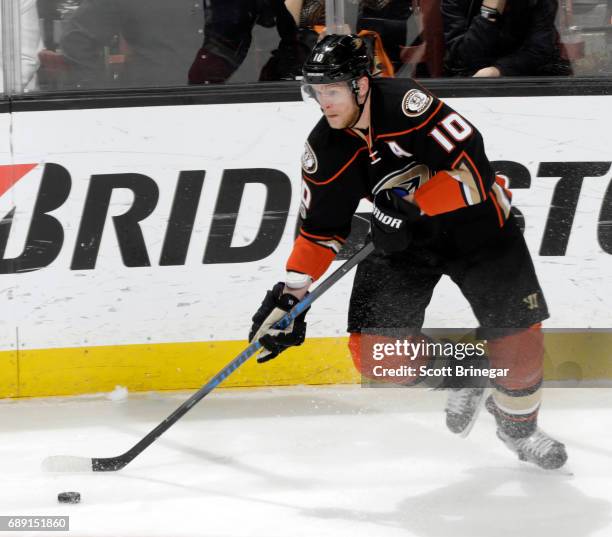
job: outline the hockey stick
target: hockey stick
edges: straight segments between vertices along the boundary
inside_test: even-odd
[[[125,453],[114,457],[102,458],[92,458],[60,455],[47,457],[43,462],[43,468],[48,471],[59,472],[118,471],[124,467],[133,460],[166,431],[203,398],[212,391],[242,365],[263,346],[257,341],[252,343],[229,363],[206,384],[190,397],[171,414]],[[285,328],[300,314],[374,250],[374,245],[370,242],[364,246],[290,310],[274,327],[281,329]]]

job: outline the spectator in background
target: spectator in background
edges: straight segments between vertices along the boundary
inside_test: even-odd
[[[316,43],[325,24],[325,0],[209,0],[205,12],[206,23],[204,44],[198,52],[190,70],[189,78],[190,84],[223,83],[234,73],[244,60],[251,44],[251,32],[256,23],[268,27],[276,26],[280,40],[277,48],[271,52],[271,57],[263,67],[259,77],[260,81],[293,80],[300,75],[303,63]],[[393,64],[399,64],[400,46],[406,43],[406,21],[412,12],[410,0],[360,0],[357,30],[372,30],[378,32],[382,39],[382,44],[373,44],[373,56],[378,57],[383,45]],[[385,56],[384,63],[390,59]]]
[[[20,0],[20,11],[21,25],[20,29],[21,45],[21,83],[24,90],[36,89],[36,75],[39,65],[38,53],[42,48],[42,44],[36,0]],[[4,92],[3,59],[2,40],[0,40],[0,89]],[[0,27],[1,25],[1,9],[0,11]]]
[[[445,63],[445,74],[451,76],[495,77],[504,76],[571,76],[570,62],[561,58],[559,46],[559,36],[554,24],[558,8],[558,0],[441,0],[446,48]]]
[[[292,59],[299,52],[298,29],[294,19],[287,9],[283,0],[208,0],[205,9],[205,38],[198,51],[189,71],[189,84],[223,83],[235,72],[245,59],[251,45],[253,27],[257,24],[268,28],[276,26],[280,39],[279,48],[285,51],[284,58],[288,53]],[[265,75],[261,74],[261,79],[278,79],[291,78],[291,59],[284,60],[277,68],[288,72]],[[310,51],[309,47],[304,53],[302,61]],[[315,37],[313,44],[317,42]]]
[[[107,65],[108,47],[120,39],[125,45],[125,58],[120,85],[124,87],[187,85],[187,75],[194,51],[199,47],[203,37],[203,15],[202,0],[84,0],[80,6],[66,23],[60,45],[70,70],[69,84],[78,88],[100,88],[117,85],[108,74]]]

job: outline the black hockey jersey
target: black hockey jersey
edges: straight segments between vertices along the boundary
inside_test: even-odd
[[[351,129],[332,129],[323,116],[308,137],[302,159],[303,179],[300,211],[302,226],[287,265],[287,270],[307,274],[315,280],[323,274],[350,233],[352,217],[361,199],[371,199],[381,189],[398,188],[412,196],[426,218],[436,218],[444,226],[460,226],[466,217],[485,208],[494,218],[490,225],[502,226],[510,212],[510,195],[500,178],[496,178],[485,153],[482,136],[471,123],[411,79],[373,79],[371,83],[370,112],[370,126],[367,132]]]

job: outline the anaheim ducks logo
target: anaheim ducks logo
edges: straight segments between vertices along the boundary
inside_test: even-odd
[[[385,190],[398,188],[405,192],[405,194],[413,194],[419,187],[424,185],[429,180],[431,172],[427,166],[413,162],[403,168],[395,171],[389,174],[376,184],[372,190],[372,194],[375,195],[381,191]]]
[[[420,89],[410,89],[405,95],[402,101],[402,110],[407,117],[415,117],[424,113],[430,106],[433,101],[432,96],[428,95]]]
[[[307,173],[312,174],[316,172],[318,167],[318,162],[315,154],[308,142],[305,142],[304,152],[301,159],[302,165],[303,170]]]

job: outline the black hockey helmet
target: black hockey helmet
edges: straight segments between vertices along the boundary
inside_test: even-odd
[[[302,69],[304,84],[326,84],[357,79],[362,76],[369,76],[371,62],[366,45],[362,38],[354,34],[344,35],[332,34],[326,36],[314,46]]]

